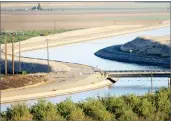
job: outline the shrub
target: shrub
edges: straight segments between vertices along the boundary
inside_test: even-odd
[[[83,110],[81,108],[77,108],[76,110],[71,111],[70,116],[69,114],[67,120],[72,121],[85,121],[83,120],[88,121],[93,120],[90,118],[85,116]]]
[[[123,99],[126,105],[128,105],[133,111],[134,112],[138,114],[138,110],[141,102],[141,98],[140,97],[133,94],[130,95],[124,96],[123,95]]]
[[[24,120],[32,120],[32,116],[29,111],[29,108],[25,105],[27,104],[19,104],[15,105],[11,105],[13,106],[11,108],[7,108],[6,115],[6,120],[11,120],[15,121]]]
[[[41,33],[40,36],[47,36],[49,34],[47,33]]]
[[[41,100],[39,101],[38,102],[38,103],[31,107],[31,114],[33,115],[33,119],[36,120],[62,120],[64,119],[60,116],[55,107],[52,103],[44,101],[45,100]]]
[[[163,88],[153,94],[148,94],[141,96],[129,95],[118,97],[106,96],[108,97],[98,97],[98,99],[96,99],[90,98],[85,101],[77,103],[72,102],[72,100],[68,99],[60,103],[55,105],[49,102],[48,102],[41,100],[36,104],[29,108],[24,104],[13,105],[12,107],[7,109],[7,111],[0,113],[0,120],[4,121],[7,120],[41,120],[69,120],[73,121],[84,120],[94,120],[103,121],[107,120],[111,121],[112,120],[116,120],[116,119],[120,121],[125,120],[125,121],[136,120],[140,121],[145,120],[153,120],[160,121],[169,120],[169,114],[170,114],[169,110],[170,104],[169,100],[170,94],[170,90],[165,88]]]
[[[138,121],[139,120],[137,114],[135,113],[130,109],[126,110],[120,110],[121,112],[120,111],[121,114],[119,118],[118,119],[118,120],[123,121]]]
[[[114,114],[116,119],[120,119],[122,115],[126,115],[124,117],[126,118],[127,115],[126,114],[128,113],[124,111],[131,110],[129,111],[133,110],[127,105],[126,104],[123,98],[124,97],[117,97],[119,98],[113,97],[108,97],[104,100],[106,101],[103,101],[106,106],[107,110],[112,113]],[[129,117],[127,117],[127,118],[131,118]],[[136,120],[136,117],[135,118]]]
[[[6,113],[7,112],[0,112],[0,121],[6,121],[7,120]]]
[[[139,116],[141,116],[146,120],[154,120],[155,118],[155,113],[156,109],[154,105],[153,106],[152,102],[148,101],[145,97],[145,99],[142,98],[142,100],[140,104],[140,106],[138,112]]]
[[[94,119],[92,120],[97,120],[101,121],[106,120],[110,120],[108,121],[114,120],[115,117],[111,113],[106,110],[106,108],[103,104],[103,103],[98,100],[97,100],[90,98],[86,100],[86,102],[81,103],[80,106],[84,111],[86,113],[84,114],[92,118]]]
[[[170,103],[169,99],[170,95],[170,90],[166,88],[163,88],[161,89],[155,93],[156,106],[157,114],[156,113],[157,119],[163,120],[167,120],[169,119],[170,107]]]
[[[66,99],[65,101],[60,103],[56,105],[57,109],[61,115],[62,116],[66,119],[69,120],[73,121],[74,120],[86,120],[89,118],[85,117],[83,110],[76,105],[76,104],[71,101],[71,99]]]
[[[26,75],[28,73],[26,71],[22,71],[22,75]]]

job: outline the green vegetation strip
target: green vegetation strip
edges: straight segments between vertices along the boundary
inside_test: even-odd
[[[126,95],[118,97],[116,97],[108,95],[105,97],[89,98],[84,101],[81,101],[77,103],[74,103],[71,99],[67,99],[64,101],[57,104],[52,104],[52,103],[41,100],[30,107],[29,107],[25,104],[21,104],[13,105],[4,112],[0,113],[1,118],[0,120],[3,121],[11,120],[15,121],[24,120],[40,120],[42,121],[44,120],[69,121],[104,121],[148,121],[152,120],[155,121],[160,121],[169,120],[170,108],[170,103],[169,99],[170,95],[170,89],[168,88],[163,88],[158,91],[157,91],[153,94],[148,93],[142,96],[137,96],[132,94],[130,95]]]
[[[46,35],[61,33],[69,31],[75,30],[77,29],[59,29],[57,30],[37,30],[29,31],[15,32],[16,31],[12,32],[6,32],[8,31],[4,32],[1,32],[0,35],[0,44],[4,44],[4,43],[6,39],[8,43],[11,43],[13,39],[14,42],[22,41],[28,39],[32,37],[41,36],[48,36]],[[14,33],[14,37],[12,34],[10,33]],[[24,32],[24,35],[21,33]]]

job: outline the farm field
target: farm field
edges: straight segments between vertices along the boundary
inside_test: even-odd
[[[52,11],[2,11],[1,16],[1,29],[4,30],[42,30],[65,29],[88,28],[104,26],[117,25],[129,25],[156,24],[162,21],[169,20],[170,14],[168,9],[169,7],[167,3],[147,3],[131,2],[124,3],[120,2],[114,3],[116,2],[104,2],[106,3],[98,2],[76,2],[71,4],[70,2],[64,3],[66,2],[53,2],[43,3],[43,2],[39,4],[46,9],[52,9]],[[39,3],[32,2],[30,3],[20,3],[20,6],[17,6],[17,4],[3,3],[1,9],[10,9],[11,7],[16,8],[27,8],[29,9]]]

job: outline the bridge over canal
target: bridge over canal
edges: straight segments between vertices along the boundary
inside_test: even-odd
[[[103,74],[106,78],[107,79],[113,82],[113,83],[117,82],[112,79],[113,78],[119,78],[134,77],[152,77],[150,78],[155,77],[166,77],[170,78],[171,76],[171,71],[169,70],[107,70],[103,71],[101,70],[97,70],[93,72],[99,72]],[[171,83],[171,78],[170,81]]]
[[[103,71],[94,71],[97,72],[101,72],[105,74],[103,75],[105,75],[109,78],[118,77],[122,78],[123,77],[152,77],[150,76],[155,77],[170,77],[171,75],[171,71],[169,70],[107,70]]]
[[[153,82],[152,77],[165,77],[169,78],[168,83],[168,87],[171,87],[171,71],[169,70],[107,70],[103,71],[101,70],[97,70],[93,72],[99,72],[104,75],[106,79],[110,80],[111,82],[115,83],[116,81],[111,78],[118,78],[133,77],[151,77],[151,92],[153,92]]]

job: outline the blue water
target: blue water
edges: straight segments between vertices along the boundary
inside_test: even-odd
[[[70,62],[79,63],[88,65],[100,68],[106,70],[132,70],[161,69],[161,67],[142,65],[134,64],[130,64],[121,62],[106,60],[95,56],[94,53],[100,49],[113,45],[122,44],[132,40],[138,36],[156,36],[169,35],[170,33],[170,27],[165,27],[163,28],[157,29],[139,32],[111,37],[96,40],[78,43],[67,45],[57,47],[53,47],[49,49],[50,56],[50,60],[54,60]],[[78,101],[83,100],[89,97],[97,97],[97,95],[101,96],[105,96],[107,94],[118,96],[127,94],[131,94],[142,95],[150,91],[151,87],[151,78],[121,78],[114,84],[109,87],[105,87],[100,89],[93,90],[79,93],[68,95],[53,97],[46,98],[47,100],[52,102],[55,103],[62,101],[66,99],[66,97],[71,97],[73,101]],[[22,56],[28,57],[41,58],[46,59],[46,49],[39,49],[41,50],[36,50],[22,53]],[[162,87],[167,87],[168,85],[168,78],[152,78],[153,82],[153,91],[157,90]],[[2,111],[6,109],[6,107],[10,107],[10,104],[5,104],[1,105]],[[34,100],[30,100],[26,102],[30,105],[38,101]]]

